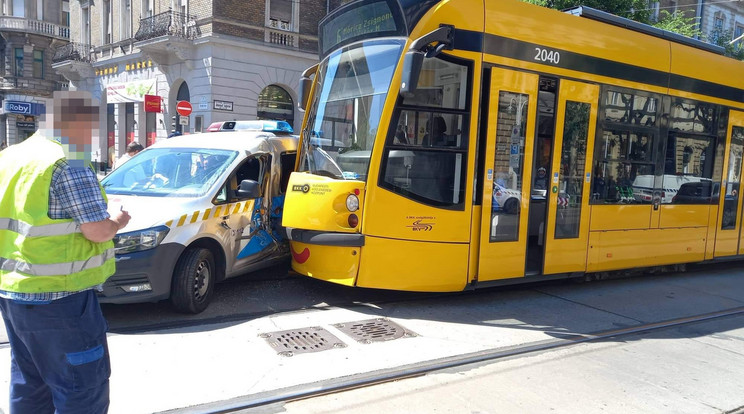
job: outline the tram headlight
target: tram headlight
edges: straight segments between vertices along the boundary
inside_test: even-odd
[[[169,232],[168,226],[159,226],[143,230],[118,234],[113,238],[115,254],[123,254],[152,249],[159,245]]]
[[[348,211],[353,212],[357,211],[359,208],[359,200],[357,196],[353,194],[351,194],[347,196],[346,201],[346,206],[348,210]]]

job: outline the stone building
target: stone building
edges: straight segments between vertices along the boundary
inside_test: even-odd
[[[302,114],[297,109],[299,75],[318,60],[317,24],[331,6],[331,2],[322,0],[70,0],[70,43],[56,51],[53,65],[76,89],[90,91],[101,103],[101,136],[91,157],[105,168],[121,155],[129,142],[137,141],[147,147],[177,131],[184,133],[202,132],[213,122],[231,120],[269,119],[287,120],[298,131]],[[178,115],[176,108],[178,101],[189,101],[193,111],[187,116]]]
[[[702,33],[701,40],[710,42],[714,37],[720,34],[728,34],[734,40],[744,35],[744,3],[737,1],[683,0],[662,0],[654,4],[657,16],[660,10],[666,10],[671,13],[678,12],[683,13],[688,17],[695,17],[699,20],[700,29]]]
[[[0,146],[14,144],[23,140],[35,132],[38,127],[39,117],[45,112],[46,102],[55,90],[66,89],[67,81],[52,70],[52,59],[55,49],[67,43],[69,38],[68,1],[28,0],[0,0],[0,102]]]

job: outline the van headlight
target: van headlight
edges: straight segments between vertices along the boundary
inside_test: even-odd
[[[143,230],[118,234],[113,238],[114,246],[116,254],[123,254],[146,250],[154,248],[158,246],[166,236],[169,231],[168,226],[159,226]]]

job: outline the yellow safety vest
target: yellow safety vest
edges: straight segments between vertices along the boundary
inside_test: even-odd
[[[22,293],[75,292],[103,283],[115,270],[113,242],[98,243],[90,241],[83,236],[77,224],[71,219],[52,219],[48,217],[49,194],[54,164],[65,156],[61,144],[50,141],[38,133],[25,141],[7,148],[0,153],[0,227],[0,290]]]

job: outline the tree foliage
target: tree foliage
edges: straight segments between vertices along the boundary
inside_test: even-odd
[[[689,37],[698,38],[702,33],[699,28],[699,18],[695,17],[688,17],[682,13],[670,13],[663,9],[659,14],[659,21],[653,24],[655,27]]]
[[[723,47],[725,50],[725,55],[740,60],[744,60],[744,49],[742,46],[742,39],[732,44],[730,43],[733,39],[733,34],[731,30],[724,30],[716,27],[707,37],[707,41],[713,44]]]

